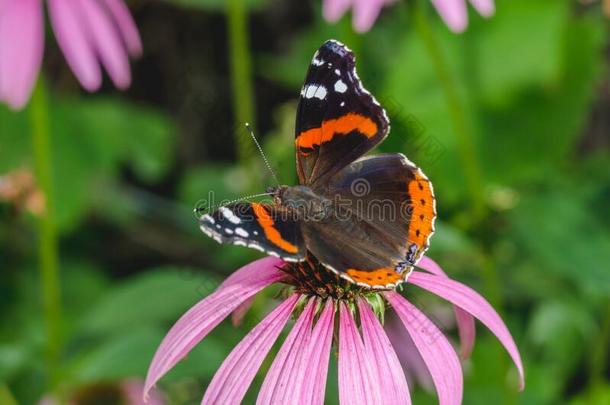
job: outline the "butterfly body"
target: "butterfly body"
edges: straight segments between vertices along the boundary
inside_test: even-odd
[[[273,196],[273,204],[245,203],[230,204],[200,218],[200,229],[219,242],[248,246],[293,262],[315,259],[327,269],[360,286],[380,289],[393,287],[403,281],[428,247],[436,215],[433,187],[421,170],[400,153],[364,155],[384,140],[389,131],[389,121],[382,107],[363,86],[357,75],[353,53],[337,41],[329,40],[315,54],[306,77],[297,111],[295,142],[297,169],[300,184],[295,186],[281,186],[270,190]]]

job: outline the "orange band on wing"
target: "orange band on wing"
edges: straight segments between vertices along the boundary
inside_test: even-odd
[[[409,182],[408,187],[408,191],[413,209],[409,226],[409,241],[417,244],[420,249],[425,246],[429,236],[433,231],[432,227],[435,215],[434,202],[434,198],[430,183],[418,170],[414,179]]]
[[[364,270],[348,269],[346,270],[346,274],[352,278],[356,282],[364,283],[370,286],[386,286],[397,283],[403,277],[393,269],[388,267],[369,271]]]
[[[256,203],[252,203],[251,205],[254,212],[261,227],[262,227],[266,237],[271,242],[285,251],[293,254],[298,252],[298,248],[294,245],[283,238],[278,230],[274,227],[275,223],[273,219],[263,205]]]
[[[354,113],[349,113],[338,118],[324,121],[320,127],[314,128],[301,132],[296,138],[295,143],[298,148],[312,148],[330,140],[337,134],[347,134],[355,130],[369,138],[374,136],[378,133],[378,128],[376,123],[368,117]]]

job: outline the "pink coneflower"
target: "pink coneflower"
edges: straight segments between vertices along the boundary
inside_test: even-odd
[[[129,64],[129,56],[138,56],[142,50],[139,34],[127,6],[120,0],[47,0],[50,19],[56,37],[70,67],[81,84],[87,91],[95,91],[102,85],[101,64],[117,87],[123,89],[129,86],[131,79]],[[40,69],[44,48],[44,19],[43,0],[0,0],[0,102],[5,102],[15,110],[21,109],[28,101]]]
[[[383,7],[396,1],[394,0],[324,0],[323,5],[323,15],[326,20],[330,22],[337,22],[351,7],[353,14],[353,26],[356,31],[361,32],[366,32],[371,28]],[[457,32],[463,32],[468,25],[468,21],[466,0],[431,0],[441,17],[452,31]],[[488,17],[494,14],[495,8],[493,0],[469,0],[476,10],[483,16]]]
[[[445,336],[423,313],[395,290],[370,290],[351,285],[311,263],[290,264],[269,256],[245,266],[233,274],[212,294],[198,303],[177,321],[159,347],[150,366],[145,385],[145,394],[180,360],[217,325],[250,298],[271,284],[280,283],[285,286],[284,300],[253,329],[230,353],[213,378],[205,393],[202,404],[239,404],[243,399],[263,361],[291,317],[296,320],[267,373],[258,395],[257,404],[323,404],[331,347],[335,344],[338,354],[338,373],[340,404],[411,404],[407,382],[395,351],[379,319],[388,303],[402,323],[430,372],[441,405],[460,404],[462,399],[463,375],[457,354]],[[521,389],[524,385],[522,364],[517,347],[502,320],[485,299],[468,287],[445,276],[433,261],[424,257],[418,266],[425,271],[416,270],[408,277],[407,294],[411,285],[416,285],[453,303],[458,314],[458,323],[463,328],[462,339],[468,353],[474,341],[473,315],[493,332],[508,351],[519,371]]]

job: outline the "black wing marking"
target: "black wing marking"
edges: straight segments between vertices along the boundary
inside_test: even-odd
[[[355,69],[355,58],[353,52],[342,44],[334,40],[329,40],[316,52],[309,68],[301,94],[296,119],[296,150],[297,170],[301,184],[311,185],[314,189],[318,186],[322,186],[330,177],[380,143],[389,133],[389,121],[384,110],[371,94],[363,87]]]
[[[200,229],[219,243],[230,244],[249,247],[292,262],[304,260],[305,254],[305,248],[299,225],[290,215],[272,205],[257,203],[236,203],[220,208],[211,214],[203,215],[199,220]]]

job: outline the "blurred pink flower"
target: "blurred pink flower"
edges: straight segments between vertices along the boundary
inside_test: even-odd
[[[323,15],[326,20],[330,22],[337,22],[348,10],[351,7],[353,11],[353,19],[352,21],[354,29],[359,32],[366,32],[371,28],[383,7],[394,2],[396,0],[323,0]],[[466,0],[431,0],[441,17],[452,31],[457,32],[462,32],[466,29],[468,22]],[[468,0],[482,16],[489,17],[494,14],[495,8],[493,0]]]
[[[81,84],[87,91],[95,91],[102,85],[101,64],[117,87],[123,89],[129,86],[131,81],[129,62],[129,56],[139,56],[142,50],[140,37],[136,26],[126,5],[120,0],[47,0],[51,24],[58,42],[70,67]],[[15,110],[21,109],[28,101],[40,70],[44,49],[44,19],[43,0],[0,0],[0,102],[5,102]]]
[[[84,405],[97,403],[107,405],[164,405],[167,403],[160,394],[156,392],[151,393],[150,398],[145,402],[142,397],[142,391],[144,387],[143,380],[136,378],[123,380],[118,382],[95,383],[79,387],[76,391],[71,394],[69,399],[65,403],[68,405]],[[58,405],[61,403],[49,395],[38,401],[38,405]]]
[[[291,317],[296,315],[296,320],[267,373],[258,394],[257,404],[323,404],[331,348],[334,342],[338,349],[338,372],[340,404],[410,404],[410,397],[406,379],[393,346],[376,315],[388,302],[398,317],[428,369],[442,405],[459,405],[462,399],[463,379],[460,361],[449,341],[433,323],[403,296],[394,291],[367,290],[347,284],[329,273],[322,273],[303,264],[290,264],[268,256],[245,266],[233,274],[212,294],[198,303],[179,319],[160,344],[149,368],[144,391],[145,398],[158,380],[187,355],[194,346],[236,309],[243,311],[242,304],[271,284],[280,283],[287,285],[286,298],[269,314],[235,347],[222,364],[205,392],[202,404],[237,404],[241,403],[263,361]],[[473,315],[492,331],[507,350],[519,372],[521,389],[524,385],[523,368],[518,349],[502,320],[485,299],[468,287],[445,276],[434,262],[426,258],[418,264],[424,271],[415,270],[408,278],[408,283],[418,286],[454,304],[462,334],[463,351],[469,352],[474,341]],[[314,270],[319,278],[302,276],[307,269]],[[339,318],[337,331],[335,320],[336,312]]]

